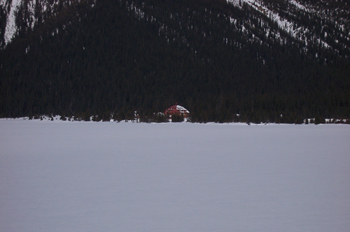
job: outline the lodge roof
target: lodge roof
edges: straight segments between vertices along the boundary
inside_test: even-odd
[[[188,114],[190,113],[187,109],[180,105],[174,105],[165,110],[165,114],[168,115],[168,114],[170,115],[178,113],[183,114]]]

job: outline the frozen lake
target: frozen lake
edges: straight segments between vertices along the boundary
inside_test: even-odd
[[[0,119],[0,231],[9,232],[63,232],[109,231],[132,232],[217,232],[248,231],[285,232],[306,231],[323,232],[336,231],[341,232],[350,231],[350,125],[269,125],[169,123],[163,124],[110,123],[10,120]]]

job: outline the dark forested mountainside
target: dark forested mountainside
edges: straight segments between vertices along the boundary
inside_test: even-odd
[[[63,115],[86,119],[93,115],[99,115],[98,119],[120,119],[132,118],[136,110],[143,120],[154,119],[154,112],[162,111],[177,102],[190,110],[192,121],[199,122],[215,121],[220,122],[238,121],[255,122],[287,122],[298,123],[307,118],[350,118],[350,76],[348,28],[343,28],[344,43],[336,42],[332,39],[338,29],[329,29],[332,24],[324,21],[322,34],[326,38],[310,38],[315,35],[292,36],[267,16],[245,3],[238,7],[219,0],[135,0],[99,0],[95,1],[83,0],[53,16],[31,30],[18,34],[0,53],[0,117],[13,117],[43,115]],[[319,26],[315,15],[314,27]],[[313,28],[309,21],[305,28]]]

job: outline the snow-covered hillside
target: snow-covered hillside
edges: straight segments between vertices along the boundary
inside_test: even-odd
[[[330,4],[327,1],[313,2],[297,0],[285,1],[255,0],[226,0],[235,6],[241,8],[246,5],[266,16],[278,25],[280,29],[289,34],[292,38],[304,43],[306,47],[311,44],[336,51],[341,53],[341,49],[350,50],[350,21],[348,17],[350,10],[347,2],[340,0]],[[0,16],[2,21],[5,22],[0,29],[0,35],[3,35],[2,41],[5,45],[9,43],[18,32],[20,26],[32,29],[39,22],[44,22],[46,18],[49,18],[58,14],[61,10],[82,2],[81,0],[57,0],[53,1],[43,0],[32,0],[23,2],[22,0],[0,0],[1,13]],[[131,6],[133,7],[137,15],[142,14],[145,18],[145,12],[137,5],[141,5],[136,1],[130,1]],[[281,43],[283,43],[284,38],[281,38]],[[333,25],[330,29],[328,24]],[[282,36],[277,33],[278,37]],[[267,31],[267,35],[271,32]]]
[[[14,35],[16,31],[15,18],[16,10],[19,6],[21,2],[21,0],[14,0],[11,2],[5,0],[1,0],[0,5],[1,6],[10,10],[7,13],[6,21],[6,25],[4,35],[4,40],[6,44],[10,42]]]
[[[311,27],[308,25],[301,22],[297,15],[301,13],[305,18],[309,20],[312,18],[320,18],[320,21],[330,21],[334,24],[336,30],[340,31],[340,37],[345,39],[346,41],[350,41],[350,21],[348,16],[350,12],[347,2],[343,3],[347,6],[345,9],[340,5],[335,8],[328,7],[328,3],[322,5],[322,3],[326,1],[320,1],[319,4],[306,4],[299,0],[282,1],[275,3],[265,0],[227,0],[236,6],[241,7],[246,4],[263,14],[278,24],[279,28],[285,31],[292,37],[306,44],[307,45],[311,41],[322,47],[334,49],[327,41],[327,32],[323,31],[323,27],[328,27],[324,25],[321,25],[321,32],[317,29],[320,25]],[[338,43],[338,37],[335,37],[332,42],[334,43]],[[344,45],[346,49],[350,49],[348,45]]]
[[[51,6],[47,0],[39,1],[28,1],[24,3],[22,0],[1,0],[0,3],[1,10],[3,11],[1,20],[5,21],[5,28],[0,28],[3,30],[4,42],[6,45],[11,41],[16,34],[18,30],[18,26],[16,22],[21,16],[24,17],[23,20],[27,21],[27,27],[33,28],[35,23],[38,19],[38,14],[42,15],[48,8],[53,8],[59,2],[54,0]],[[38,9],[42,9],[39,13]],[[19,12],[24,11],[26,12]]]
[[[3,35],[3,42],[5,45],[11,42],[14,37],[18,34],[19,25],[26,27],[27,28],[23,30],[31,30],[39,23],[43,23],[46,19],[57,15],[60,11],[64,9],[82,2],[81,0],[31,0],[27,1],[19,0],[0,0],[0,19],[5,23],[0,30],[0,35]]]
[[[103,123],[81,122],[10,120],[1,119],[0,124],[0,231],[43,231],[148,231],[157,232],[200,231],[204,232],[255,231],[316,231],[320,232],[339,231],[350,231],[350,187],[349,183],[350,149],[350,127],[346,125],[257,125],[249,126],[245,124],[170,124]]]

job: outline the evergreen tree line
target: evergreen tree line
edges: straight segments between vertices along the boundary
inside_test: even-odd
[[[238,121],[252,123],[270,122],[303,123],[305,118],[315,118],[316,123],[321,122],[326,118],[350,119],[350,69],[349,60],[323,47],[310,47],[306,53],[302,49],[303,44],[281,32],[279,38],[272,33],[267,36],[265,26],[262,22],[263,16],[248,8],[239,9],[229,5],[224,1],[207,1],[164,0],[128,1],[98,0],[93,8],[86,0],[72,8],[68,8],[26,34],[21,34],[0,53],[1,67],[0,92],[0,117],[14,117],[46,115],[62,115],[62,120],[68,117],[80,120],[133,120],[137,111],[141,121],[167,121],[158,113],[178,102],[191,112],[191,122],[227,122]],[[269,22],[270,31],[279,30],[273,23]],[[228,15],[236,20],[236,24],[230,22]],[[242,24],[250,30],[242,31]]]

